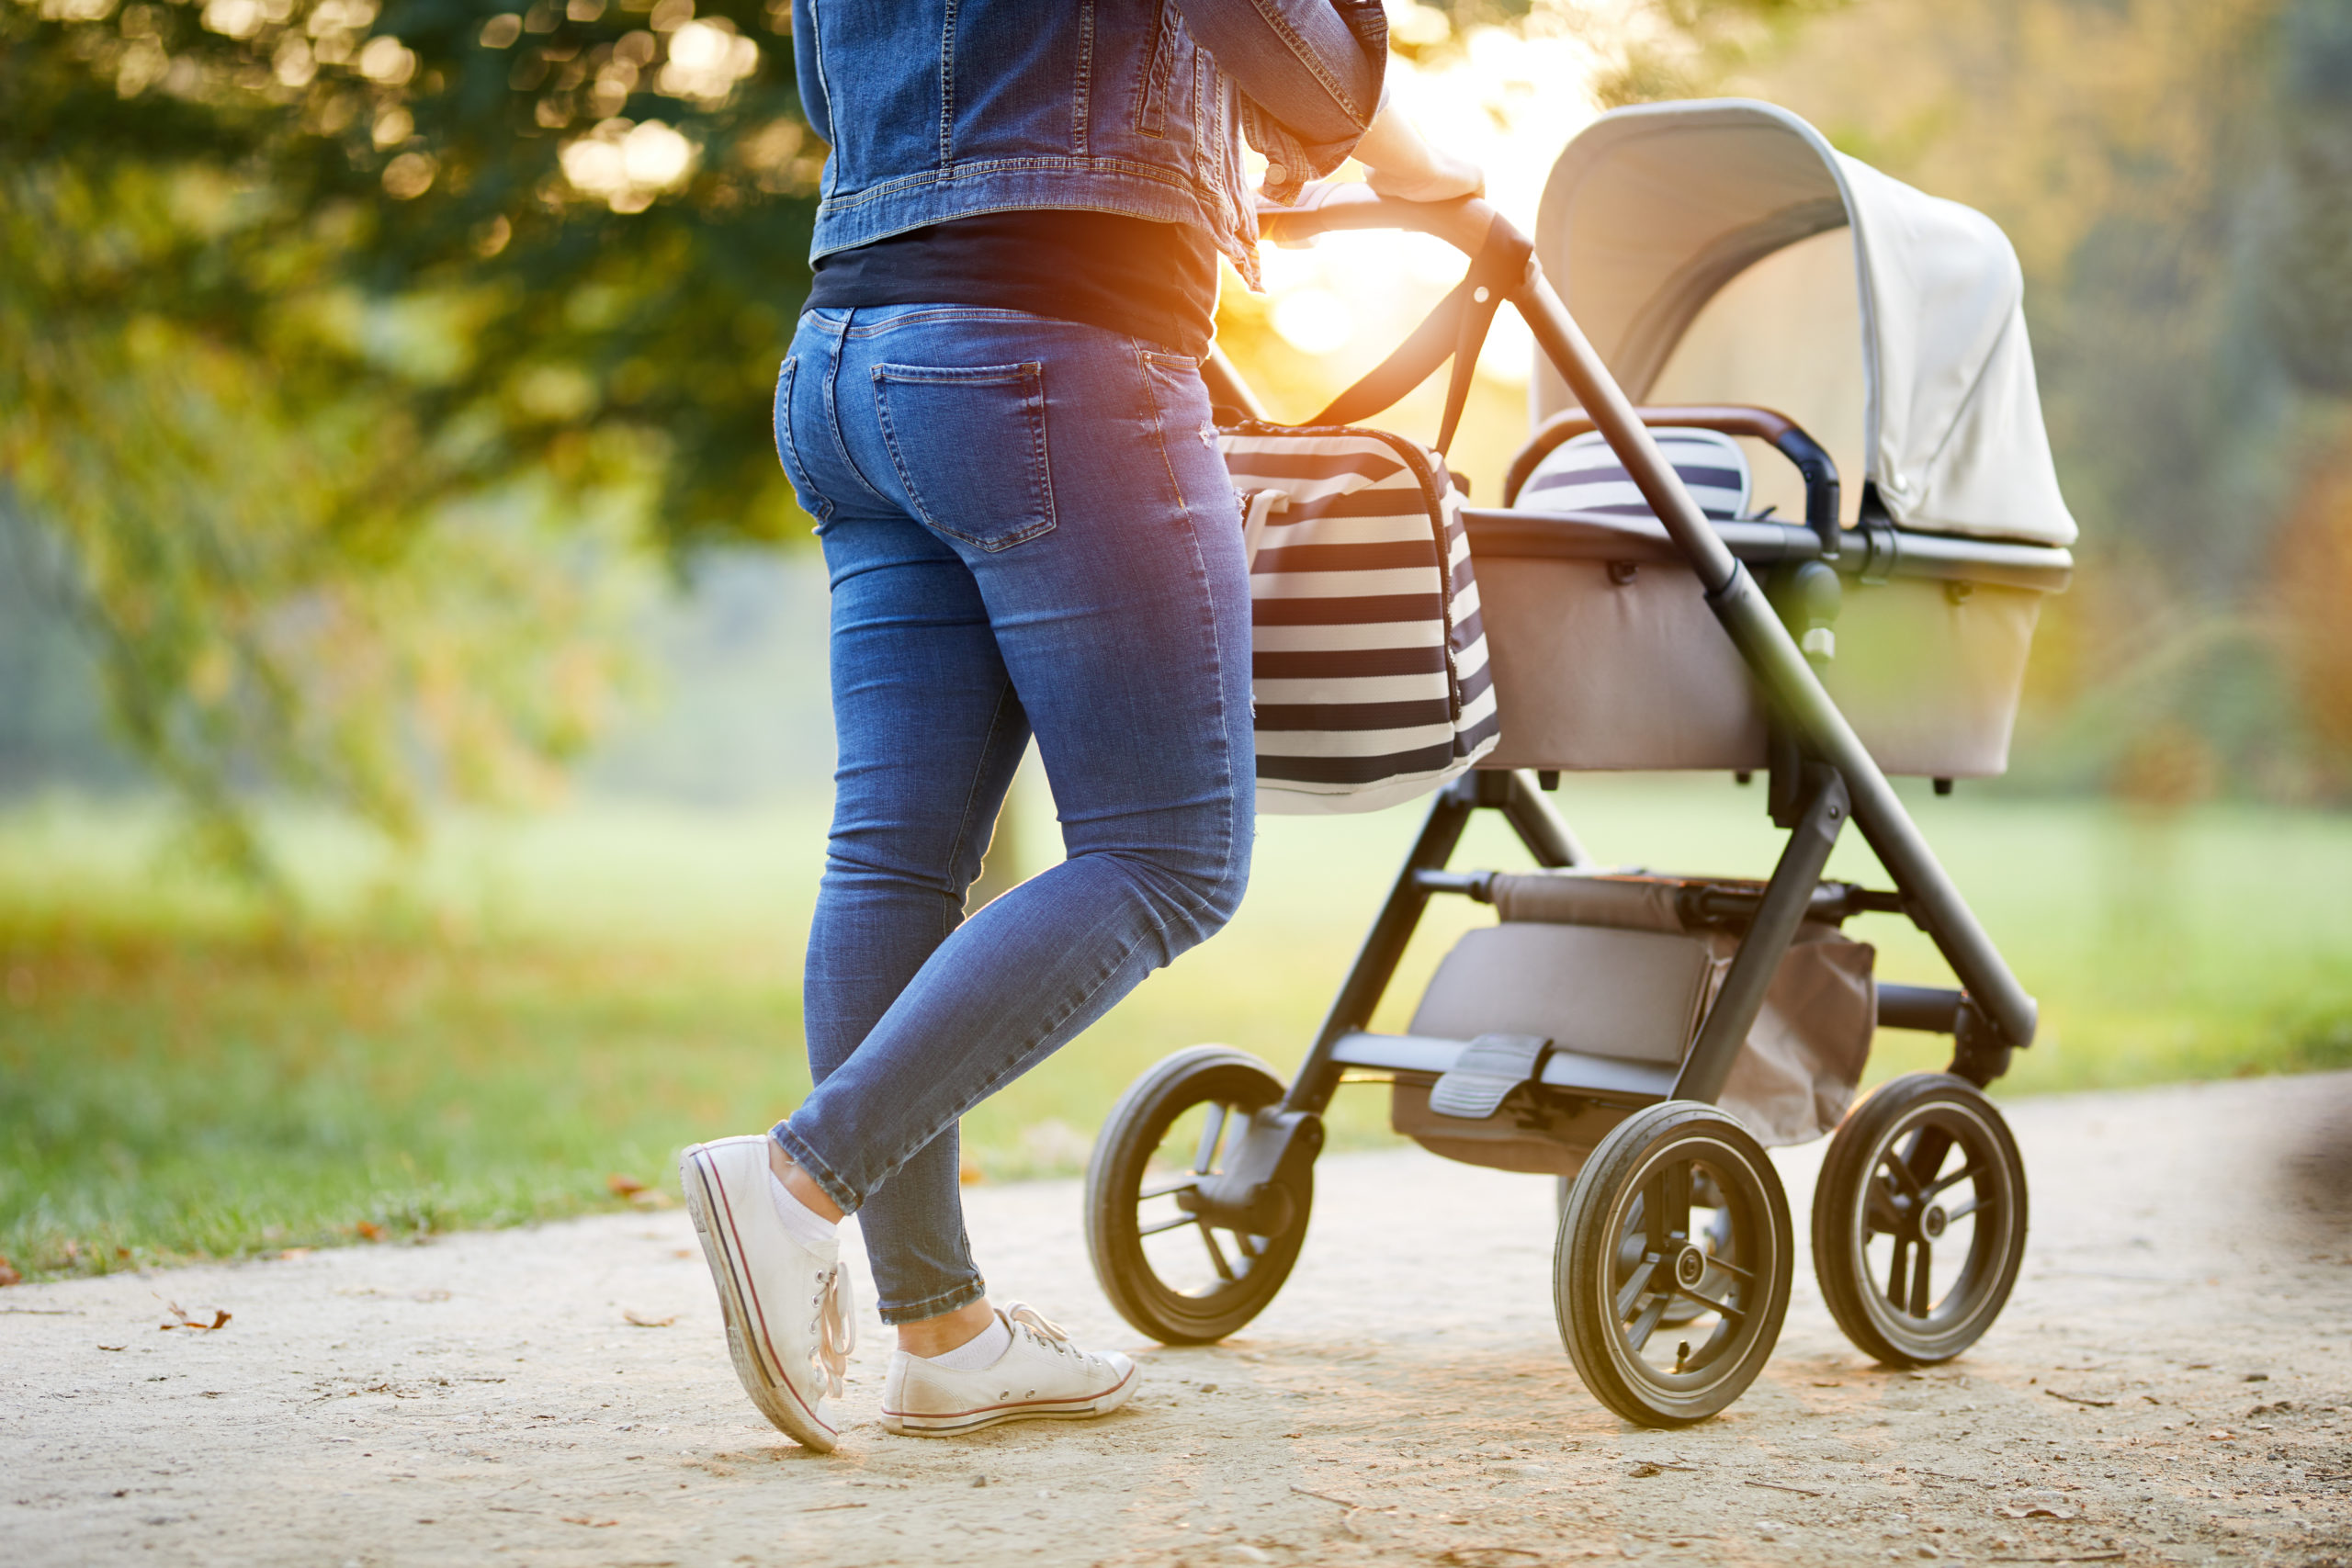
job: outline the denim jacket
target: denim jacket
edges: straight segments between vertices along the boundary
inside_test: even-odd
[[[1240,159],[1244,137],[1270,159],[1265,194],[1281,202],[1342,163],[1376,109],[1384,83],[1386,29],[1379,0],[792,0],[798,87],[808,123],[831,147],[823,173],[810,260],[947,219],[1004,209],[1080,208],[1204,226],[1254,287],[1256,220]]]

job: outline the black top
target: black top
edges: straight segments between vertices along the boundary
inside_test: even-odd
[[[1085,209],[1044,209],[994,212],[943,221],[823,257],[816,263],[808,306],[832,308],[930,303],[1004,308],[1124,333],[1195,356],[1205,353],[1212,336],[1218,284],[1216,250],[1204,228]]]

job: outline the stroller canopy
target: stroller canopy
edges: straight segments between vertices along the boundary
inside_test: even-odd
[[[1853,457],[1896,524],[1914,530],[2068,545],[2076,537],[2051,459],[2023,314],[2021,269],[2001,229],[1974,209],[1921,193],[1838,152],[1798,116],[1762,102],[1730,99],[1634,106],[1600,117],[1565,148],[1546,185],[1535,238],[1540,260],[1601,356],[1634,401],[1759,402],[1794,416],[1838,457],[1851,518],[1860,492]],[[1538,420],[1572,405],[1566,387],[1540,355],[1532,397]],[[1825,288],[1853,301],[1841,318],[1815,307],[1807,331],[1804,300],[1820,301]],[[1745,371],[1713,386],[1701,359],[1725,366],[1745,358]],[[1821,236],[1848,229],[1851,248]]]

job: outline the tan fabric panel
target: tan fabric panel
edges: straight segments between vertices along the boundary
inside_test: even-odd
[[[1748,674],[1686,567],[1647,561],[1621,584],[1604,562],[1487,555],[1476,561],[1502,737],[1485,766],[1590,771],[1740,770],[1766,765],[1765,716]],[[2030,590],[1904,578],[1874,586],[1847,581],[1834,659],[1822,674],[1826,689],[1883,769],[1892,773],[1962,778],[2003,773],[2042,594]]]
[[[1761,768],[1767,752],[1765,723],[1744,666],[1686,568],[1644,563],[1627,584],[1612,583],[1607,562],[1480,556],[1476,560],[1501,728],[1500,739],[1485,766],[1643,771]]]
[[[1611,1059],[1679,1064],[1725,962],[1697,939],[1652,932],[1528,923],[1505,923],[1467,932],[1441,964],[1409,1026],[1409,1032],[1465,1041],[1488,1032],[1544,1036],[1558,1049]]]
[[[1852,1102],[1875,1030],[1874,950],[1823,924],[1803,926],[1767,992],[1765,1003],[1726,1082],[1718,1104],[1742,1121],[1768,1147],[1804,1143],[1832,1131]],[[1709,939],[1727,953],[1733,940],[1720,932]]]
[[[1653,879],[1535,873],[1496,876],[1493,885],[1494,902],[1504,922],[1544,922],[1610,927],[1680,935],[1683,930],[1677,908],[1678,884]]]

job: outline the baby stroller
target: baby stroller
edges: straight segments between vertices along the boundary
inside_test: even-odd
[[[1341,1082],[1386,1081],[1394,1126],[1449,1158],[1564,1178],[1554,1297],[1563,1343],[1590,1392],[1632,1422],[1677,1427],[1716,1414],[1747,1390],[1777,1340],[1792,1287],[1792,1218],[1765,1147],[1833,1133],[1812,1211],[1814,1265],[1834,1317],[1858,1348],[1896,1366],[1949,1359],[1986,1330],[2014,1285],[2027,1231],[2027,1182],[2015,1142],[1984,1089],[2034,1037],[2037,1012],[1889,786],[1891,772],[1950,781],[2002,773],[2039,603],[2069,582],[2073,533],[2046,448],[2010,247],[1992,222],[1842,157],[1800,118],[1765,104],[1727,101],[1644,106],[1603,116],[1566,148],[1548,183],[1532,253],[1479,201],[1416,208],[1351,187],[1266,223],[1284,240],[1342,228],[1406,227],[1440,234],[1488,270],[1500,245],[1514,262],[1503,288],[1540,346],[1532,436],[1511,466],[1501,508],[1465,513],[1501,732],[1493,750],[1443,786],[1320,1032],[1287,1086],[1253,1056],[1217,1045],[1176,1054],[1130,1088],[1099,1137],[1086,1188],[1089,1244],[1102,1287],[1134,1326],[1167,1343],[1211,1342],[1246,1325],[1279,1291],[1305,1239],[1323,1111]],[[1544,796],[1564,770],[1758,772],[1785,847],[1769,880],[1598,870]],[[1403,1035],[1367,1028],[1432,897],[1489,903],[1500,915],[1447,953]],[[1955,989],[1879,984],[1849,920],[1902,915],[1930,935],[1961,984]],[[1852,1102],[1875,1028],[1950,1034],[1949,1071],[1903,1077]],[[1500,812],[1539,868],[1520,874],[1450,866],[1476,812]],[[1894,884],[1883,889],[1823,877],[1849,814]],[[1211,364],[1219,402],[1255,408],[1227,366]],[[1752,471],[1747,442],[1786,461],[1786,475]]]

